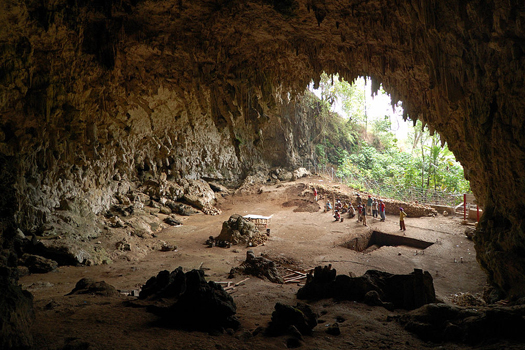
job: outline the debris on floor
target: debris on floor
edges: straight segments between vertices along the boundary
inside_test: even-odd
[[[252,250],[248,250],[247,253],[246,259],[239,267],[235,267],[230,270],[229,278],[233,278],[237,274],[246,274],[255,276],[260,278],[269,280],[270,282],[283,284],[284,280],[277,269],[275,262],[264,257],[260,256],[257,258]]]

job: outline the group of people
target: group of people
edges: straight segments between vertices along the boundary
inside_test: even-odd
[[[342,214],[349,213],[349,217],[351,218],[355,215],[354,212],[355,211],[351,203],[347,202],[342,203],[339,199],[335,202],[334,209],[334,217],[335,221],[341,221],[345,220],[341,217]],[[332,205],[331,205],[330,201],[327,201],[325,211],[328,211],[332,209]]]
[[[357,214],[358,222],[363,222],[363,225],[367,225],[365,216],[370,215],[376,218],[381,217],[380,221],[385,221],[385,205],[382,200],[378,200],[369,196],[367,202],[363,204],[363,200],[358,193],[356,199],[357,208],[354,208],[353,204],[347,201],[341,202],[341,200],[337,199],[334,205],[334,217],[336,221],[341,221],[341,215],[347,213],[349,218],[354,218]],[[329,200],[326,203],[325,211],[332,211],[332,205]]]
[[[367,226],[367,220],[366,218],[368,214],[375,218],[381,217],[380,221],[385,221],[386,216],[385,213],[385,205],[383,201],[373,198],[369,195],[365,204],[359,194],[357,194],[356,199],[358,214],[358,218],[357,222],[363,222],[363,226]]]
[[[385,221],[386,217],[385,203],[379,199],[373,198],[369,195],[365,202],[359,194],[356,194],[356,207],[355,209],[351,202],[347,201],[341,202],[341,200],[337,199],[334,205],[334,220],[343,222],[342,214],[348,213],[348,218],[354,218],[357,214],[357,223],[362,222],[364,226],[367,226],[367,216],[371,216],[375,218],[380,218],[381,223]],[[406,227],[404,221],[404,219],[407,215],[403,208],[400,207],[400,230],[406,231]],[[332,211],[332,203],[328,200],[325,207],[325,211]],[[314,189],[314,194],[317,201],[317,190]]]

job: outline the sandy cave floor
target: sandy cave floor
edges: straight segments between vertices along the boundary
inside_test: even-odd
[[[57,272],[30,275],[19,279],[22,286],[33,293],[36,317],[33,327],[34,341],[37,349],[61,349],[66,345],[90,344],[91,349],[285,349],[287,336],[268,338],[261,334],[248,338],[247,333],[268,324],[276,302],[296,305],[295,293],[300,287],[296,284],[274,284],[251,276],[238,276],[233,282],[251,277],[231,293],[237,305],[237,314],[242,326],[235,334],[212,335],[200,332],[187,332],[165,328],[156,323],[156,317],[143,309],[125,306],[125,301],[136,299],[130,296],[110,297],[79,295],[66,296],[81,278],[87,277],[106,282],[123,291],[135,290],[163,269],[171,271],[181,265],[186,271],[202,266],[206,270],[207,280],[226,281],[229,270],[245,260],[247,250],[251,249],[289,267],[301,270],[320,265],[332,264],[339,274],[353,273],[359,276],[369,269],[377,269],[391,273],[406,274],[418,268],[431,272],[438,298],[449,303],[453,294],[462,292],[482,293],[487,278],[476,262],[473,243],[465,237],[461,217],[438,217],[408,218],[406,236],[432,242],[440,241],[426,249],[424,254],[411,247],[383,247],[366,254],[345,248],[340,245],[368,230],[378,230],[386,233],[399,234],[398,217],[387,215],[386,223],[369,217],[369,228],[357,223],[355,219],[347,219],[342,223],[334,221],[330,213],[318,212],[293,212],[298,207],[282,205],[312,198],[300,196],[299,183],[327,184],[328,180],[310,176],[294,182],[263,187],[262,193],[227,196],[219,200],[218,207],[223,211],[218,217],[199,214],[183,218],[185,225],[165,229],[143,241],[160,239],[178,246],[178,250],[169,252],[152,251],[140,259],[120,259],[109,265],[82,267],[60,267]],[[405,349],[428,348],[465,349],[465,345],[425,343],[406,331],[396,321],[389,321],[389,317],[404,314],[404,310],[388,311],[381,307],[372,307],[359,303],[322,300],[310,304],[319,317],[321,323],[315,328],[313,336],[304,336],[302,349]],[[218,236],[223,222],[235,213],[243,215],[249,214],[272,215],[270,239],[264,245],[251,248],[236,246],[229,248],[207,247],[204,243],[209,236]],[[341,335],[332,337],[324,332],[327,326],[335,322],[338,317],[345,320],[340,323]]]

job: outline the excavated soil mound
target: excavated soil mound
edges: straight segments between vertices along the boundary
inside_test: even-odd
[[[298,207],[293,210],[295,212],[308,212],[312,213],[317,212],[321,209],[318,203],[313,201],[301,199],[294,199],[296,200],[291,200],[283,203],[282,206],[285,207],[293,207],[295,206]]]

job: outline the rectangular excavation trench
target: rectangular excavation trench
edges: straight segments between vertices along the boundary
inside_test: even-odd
[[[385,233],[378,231],[373,231],[355,238],[342,244],[345,247],[359,252],[363,252],[367,253],[377,249],[383,246],[405,246],[422,250],[426,249],[434,243],[408,237]]]

